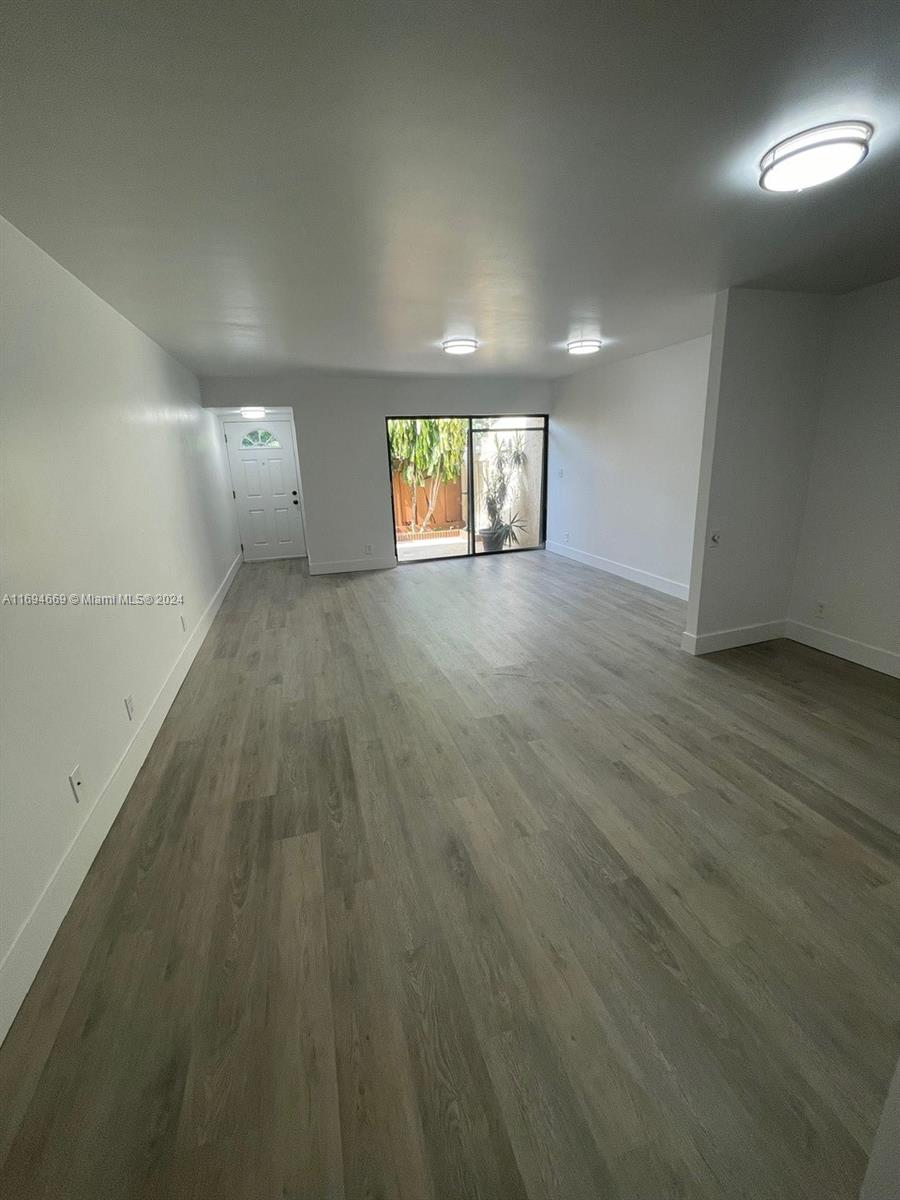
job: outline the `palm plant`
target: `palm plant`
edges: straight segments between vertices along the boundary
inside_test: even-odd
[[[521,435],[519,433],[513,442],[497,440],[495,452],[483,481],[483,500],[489,523],[488,527],[482,531],[482,542],[486,549],[499,550],[509,545],[518,544],[518,532],[527,532],[518,512],[504,520],[504,515],[511,491],[520,472],[528,461]]]

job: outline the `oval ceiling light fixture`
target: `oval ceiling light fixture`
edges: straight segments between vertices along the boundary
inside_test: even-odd
[[[454,337],[445,338],[441,343],[441,347],[446,354],[461,355],[465,355],[473,353],[479,348],[479,343],[477,339],[473,337]]]
[[[245,419],[263,419],[266,415],[266,409],[262,407],[242,407],[240,410],[241,417]]]
[[[579,338],[571,340],[566,343],[566,347],[568,352],[573,355],[584,355],[596,353],[601,349],[602,345],[601,339],[597,337],[579,337]]]
[[[862,121],[841,121],[822,125],[791,136],[778,143],[767,152],[760,162],[760,186],[765,190],[776,192],[798,192],[834,179],[855,167],[865,159],[874,130],[869,123]]]

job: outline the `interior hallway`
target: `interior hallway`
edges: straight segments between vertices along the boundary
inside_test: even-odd
[[[11,1197],[391,1198],[718,1198],[855,1200],[899,1045],[900,857],[892,748],[900,717],[896,681],[791,642],[774,642],[695,659],[679,651],[684,603],[540,552],[366,574],[309,577],[301,560],[243,566],[0,1054],[0,1191]]]

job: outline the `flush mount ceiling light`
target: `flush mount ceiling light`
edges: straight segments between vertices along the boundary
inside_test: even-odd
[[[868,152],[873,127],[864,121],[842,121],[822,125],[794,135],[781,141],[769,150],[760,162],[760,185],[763,189],[776,192],[796,192],[825,183],[843,174],[862,162]]]
[[[573,355],[584,355],[596,353],[601,349],[602,343],[601,339],[596,337],[581,337],[567,342],[566,347],[569,353]]]
[[[261,419],[265,417],[266,413],[266,409],[262,407],[248,407],[240,409],[241,417],[247,419]]]
[[[441,343],[442,348],[445,353],[456,355],[465,355],[473,353],[479,348],[479,344],[478,340],[472,337],[451,337],[443,340]]]

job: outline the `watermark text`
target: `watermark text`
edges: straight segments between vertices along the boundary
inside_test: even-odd
[[[148,592],[123,593],[45,592],[35,593],[21,592],[19,593],[4,593],[0,602],[1,607],[159,607],[179,606],[184,604],[184,595],[180,593]]]

